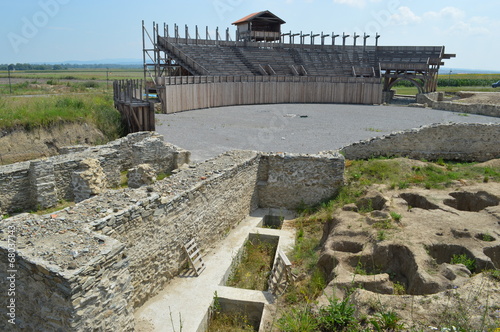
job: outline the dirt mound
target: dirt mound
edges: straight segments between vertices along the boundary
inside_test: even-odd
[[[500,105],[500,92],[458,92],[457,94],[460,98],[458,101],[465,103],[478,104],[483,104]]]
[[[413,188],[401,191],[393,190],[371,190],[355,204],[350,204],[335,212],[331,221],[325,225],[322,243],[323,247],[318,265],[328,276],[329,284],[319,304],[327,304],[329,297],[341,298],[349,294],[360,316],[372,315],[383,310],[396,312],[403,319],[406,326],[427,329],[432,325],[443,326],[444,320],[456,317],[467,320],[468,326],[476,328],[486,321],[496,323],[500,318],[500,277],[490,271],[500,268],[500,183],[488,183],[474,186],[461,185],[457,190],[430,190]]]

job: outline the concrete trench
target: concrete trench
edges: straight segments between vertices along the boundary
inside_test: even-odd
[[[206,250],[203,259],[207,268],[196,278],[190,269],[172,280],[158,295],[152,298],[135,311],[136,328],[137,332],[164,331],[206,331],[210,317],[210,309],[216,296],[222,312],[229,313],[238,312],[247,316],[257,331],[264,331],[264,322],[274,320],[269,307],[274,303],[274,297],[269,291],[257,291],[224,286],[230,274],[234,263],[243,250],[244,243],[253,237],[258,237],[278,240],[277,249],[287,252],[292,248],[295,240],[295,229],[288,224],[294,216],[292,212],[279,209],[258,209],[242,221],[221,241],[215,246]],[[283,227],[279,229],[272,229],[263,225],[265,219],[276,219],[268,216],[283,216]]]

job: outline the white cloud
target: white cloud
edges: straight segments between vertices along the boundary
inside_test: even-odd
[[[439,12],[434,11],[426,12],[424,15],[425,18],[430,19],[447,19],[449,18],[455,20],[459,20],[463,19],[467,16],[466,15],[464,11],[458,8],[454,7],[445,7],[438,11]]]
[[[490,34],[491,31],[486,27],[482,26],[475,26],[467,22],[459,21],[449,28],[447,32],[450,34],[466,36],[476,35],[486,35]]]
[[[416,15],[409,7],[403,6],[398,8],[397,12],[392,15],[391,14],[390,21],[391,23],[397,25],[406,25],[416,23],[420,23],[422,20],[422,18]]]
[[[380,0],[333,0],[334,3],[343,4],[355,7],[361,8],[365,7],[368,2],[380,2]]]

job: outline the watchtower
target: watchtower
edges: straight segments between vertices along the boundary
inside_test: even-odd
[[[286,22],[269,11],[263,11],[251,14],[239,20],[231,23],[237,27],[236,36],[236,40],[241,41],[263,41],[268,42],[279,41],[281,37],[281,25]]]

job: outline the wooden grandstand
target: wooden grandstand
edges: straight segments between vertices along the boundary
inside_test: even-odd
[[[304,33],[297,34],[280,32],[284,21],[267,11],[252,14],[234,23],[237,27],[235,41],[231,40],[230,32],[227,28],[222,39],[218,27],[212,37],[207,26],[202,39],[200,30],[196,27],[192,37],[186,25],[182,37],[177,24],[171,31],[166,23],[160,28],[155,22],[150,34],[143,23],[144,65],[144,77],[151,82],[151,89],[156,90],[166,113],[190,109],[249,103],[290,102],[336,102],[370,104],[380,104],[390,93],[391,88],[398,80],[409,80],[417,87],[420,93],[432,92],[436,90],[438,71],[444,60],[452,58],[455,54],[446,54],[444,46],[378,46],[379,35],[374,36],[375,45],[368,45],[369,35],[325,34]],[[348,45],[349,38],[353,38],[353,45]],[[173,79],[172,76],[187,77]],[[362,43],[356,40],[362,37]]]

